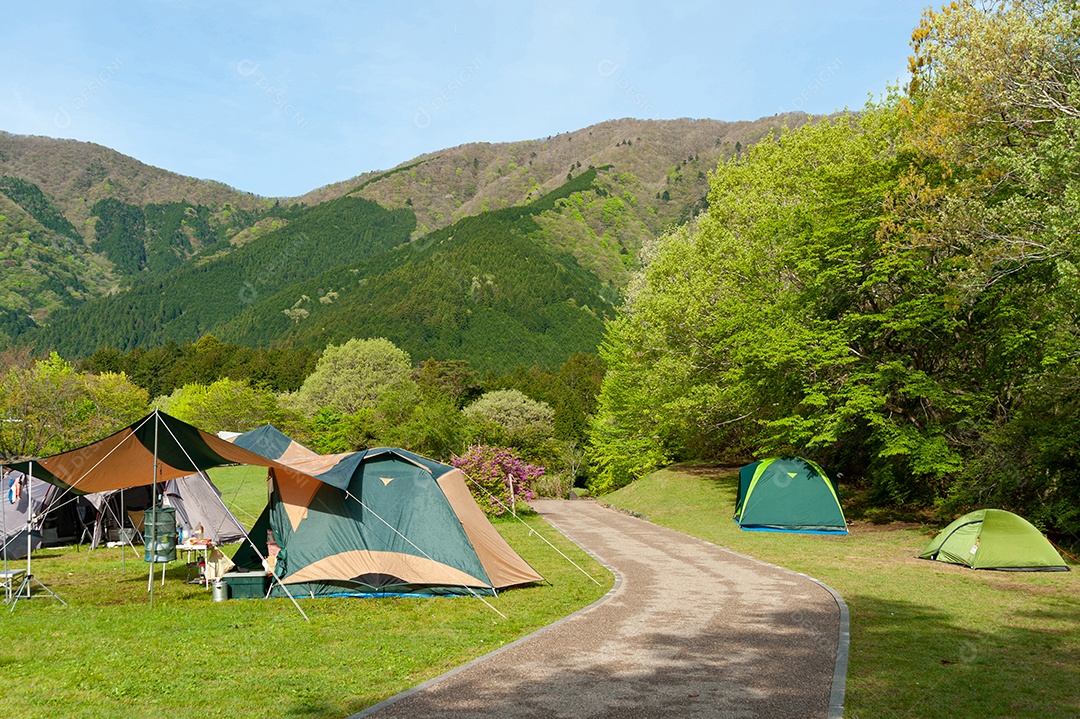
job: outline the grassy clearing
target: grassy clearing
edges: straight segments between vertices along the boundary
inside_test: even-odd
[[[1015,573],[974,571],[915,558],[937,529],[912,522],[854,521],[848,537],[742,532],[732,520],[737,484],[737,471],[703,466],[678,466],[659,472],[602,498],[611,505],[647,516],[651,521],[787,568],[810,575],[832,586],[844,597],[851,611],[852,639],[847,688],[846,717],[918,717],[1080,717],[1080,570],[1066,573]]]
[[[213,602],[205,587],[185,583],[187,570],[181,561],[170,565],[163,587],[157,572],[152,609],[147,591],[147,565],[128,548],[121,567],[121,549],[49,549],[34,553],[34,574],[71,605],[67,608],[47,598],[20,602],[12,614],[0,609],[0,670],[6,678],[0,697],[0,715],[27,717],[154,717],[197,714],[201,717],[273,716],[288,717],[343,717],[522,636],[594,601],[612,586],[607,572],[536,516],[526,522],[500,521],[495,525],[517,551],[551,583],[507,592],[488,600],[509,618],[505,620],[473,598],[413,599],[300,599],[312,622],[307,624],[288,600]],[[249,525],[265,503],[265,473],[247,468],[229,468],[213,472],[215,482],[243,522]],[[530,532],[539,532],[604,583],[598,588]]]

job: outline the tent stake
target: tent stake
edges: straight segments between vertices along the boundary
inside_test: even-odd
[[[156,505],[156,493],[158,474],[158,433],[160,420],[160,416],[157,407],[155,407],[154,414],[154,438],[153,455],[152,478],[151,511],[154,512],[155,522],[155,529],[152,541],[157,542],[157,517],[155,509]],[[153,608],[153,585],[154,563],[155,554],[152,547],[150,552],[146,552],[150,560],[149,586],[150,598],[150,607]],[[162,583],[164,586],[164,568],[163,566]],[[144,534],[144,547],[146,538]]]

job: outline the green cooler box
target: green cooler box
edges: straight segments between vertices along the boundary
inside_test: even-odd
[[[227,589],[227,598],[238,599],[248,599],[252,598],[261,599],[266,596],[267,590],[268,575],[264,572],[235,572],[222,575],[222,579]]]

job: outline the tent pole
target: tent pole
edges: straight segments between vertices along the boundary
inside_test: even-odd
[[[268,572],[272,578],[271,586],[276,583],[289,598],[305,620],[310,623],[310,620],[292,594],[276,574],[276,570]],[[266,557],[260,552],[258,548],[251,539],[249,534],[243,526],[239,525],[244,534],[246,540],[264,564],[265,567],[268,562]],[[222,498],[216,493],[212,492],[214,496],[226,511],[230,510]]]
[[[3,553],[3,575],[5,581],[12,582],[8,575],[8,488],[4,487],[4,495],[3,500],[0,500],[0,522],[3,526],[0,529],[0,541],[3,545],[0,549]],[[3,484],[3,477],[7,476],[11,473],[0,471],[0,484]],[[11,588],[11,584],[5,584],[6,587]]]
[[[3,545],[1,549],[3,556],[3,570],[5,579],[7,579],[8,563],[8,539],[6,529],[6,517],[8,501],[7,488],[4,488],[4,496],[0,505],[2,512],[0,516],[0,537],[2,537]],[[6,474],[0,467],[0,484],[3,484],[3,478]]]
[[[31,577],[31,544],[32,524],[34,516],[34,510],[32,498],[32,484],[33,480],[32,473],[32,463],[28,468],[27,491],[28,506],[27,521],[27,564],[26,577]]]
[[[286,586],[280,580],[274,571],[269,573],[289,598],[306,621],[310,623],[310,620]],[[245,537],[256,553],[264,563],[266,559],[251,540],[250,536],[244,527],[240,525],[241,530],[244,532]],[[172,433],[172,431],[166,424],[166,428],[170,433],[174,440],[194,467],[198,468],[187,452]],[[214,493],[214,495],[226,510],[228,509],[221,497]]]
[[[277,584],[289,598],[305,620],[310,623],[310,620],[292,594],[276,574],[276,570],[268,572],[272,578],[272,582]],[[263,563],[267,565],[267,559],[259,550],[244,527],[239,525],[244,534],[246,540]],[[222,498],[215,493],[212,493],[226,510],[230,509],[225,504]]]
[[[152,471],[153,482],[152,486],[151,505],[150,509],[155,515],[155,529],[154,533],[156,536],[157,530],[155,505],[156,507],[156,493],[158,469],[158,432],[160,420],[160,416],[157,408],[155,406],[154,415],[155,422],[154,428],[153,464]],[[149,583],[150,603],[151,609],[153,606],[153,590],[154,558],[153,547],[148,553],[150,560]],[[158,537],[151,537],[151,541],[156,542]],[[164,583],[164,570],[163,572],[162,582]],[[146,538],[144,534],[144,545]]]

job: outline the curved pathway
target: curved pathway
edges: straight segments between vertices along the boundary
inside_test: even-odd
[[[588,501],[534,501],[533,508],[558,529],[616,573],[616,585],[601,601],[555,624],[353,716],[382,718],[480,717],[553,719],[675,717],[840,717],[842,709],[846,654],[847,614],[842,600],[833,591],[809,578],[724,549]]]

